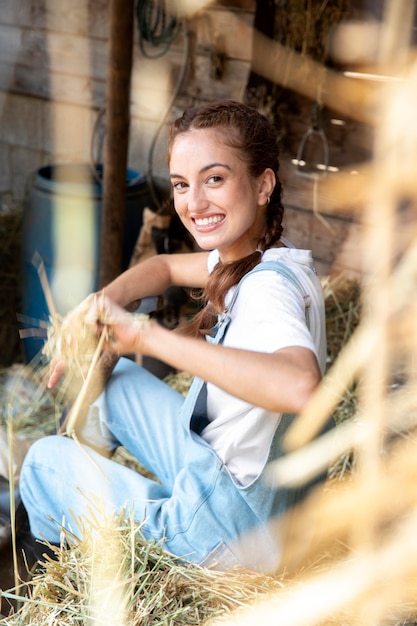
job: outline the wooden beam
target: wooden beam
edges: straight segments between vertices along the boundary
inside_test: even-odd
[[[255,107],[262,107],[271,93],[273,86],[272,82],[258,73],[255,68],[263,61],[259,59],[258,38],[253,35],[252,40],[253,47],[251,69],[245,90],[244,99],[246,103]],[[274,39],[275,25],[275,0],[257,0],[256,4],[253,28],[253,33],[259,33],[272,40]]]
[[[99,277],[100,287],[104,287],[121,272],[125,221],[126,189],[126,177],[130,119],[130,91],[132,60],[134,13],[134,0],[110,0],[108,73],[106,95],[106,139],[104,157],[104,171],[102,209],[102,222]]]

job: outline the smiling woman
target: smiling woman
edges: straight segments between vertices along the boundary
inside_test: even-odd
[[[173,185],[175,208],[179,216],[200,247],[205,250],[218,249],[223,263],[236,260],[244,257],[256,250],[264,228],[267,203],[276,182],[275,175],[271,168],[266,168],[259,176],[252,178],[247,176],[247,165],[241,158],[238,152],[225,145],[220,133],[214,129],[194,129],[178,135],[170,151],[171,180]]]
[[[102,337],[103,347],[120,355],[140,352],[193,375],[194,381],[184,401],[183,396],[128,359],[121,359],[102,394],[91,407],[86,425],[78,434],[88,453],[67,437],[48,437],[33,444],[22,468],[21,491],[34,535],[58,543],[62,524],[76,534],[76,527],[68,520],[124,510],[140,523],[145,537],[164,541],[165,549],[189,561],[222,569],[236,565],[263,570],[276,568],[280,557],[281,537],[271,539],[267,524],[306,494],[311,484],[297,491],[271,489],[265,475],[266,465],[283,454],[282,440],[287,428],[315,391],[324,369],[326,346],[323,296],[310,251],[295,249],[281,237],[283,212],[276,131],[265,116],[240,102],[225,101],[186,111],[171,127],[168,156],[176,212],[203,252],[187,254],[157,255],[127,270],[100,293],[91,295],[69,314],[66,324],[76,329],[87,326]],[[203,306],[190,325],[172,332],[152,321],[142,326],[123,308],[135,300],[158,295],[173,285],[203,289]],[[115,449],[122,444],[159,480],[147,478],[110,460]],[[51,363],[50,387],[55,384],[67,365],[56,354]],[[256,529],[257,545],[253,551],[248,550],[243,537]]]

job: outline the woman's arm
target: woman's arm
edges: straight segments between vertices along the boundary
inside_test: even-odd
[[[208,252],[165,255],[157,255],[127,270],[113,281],[100,292],[91,294],[72,311],[64,319],[65,327],[74,329],[73,342],[77,342],[77,330],[83,327],[86,314],[104,302],[104,294],[120,307],[124,307],[131,303],[146,297],[157,296],[163,293],[169,286],[176,285],[186,287],[203,287],[208,277],[208,269],[207,262]],[[54,387],[65,370],[66,365],[61,354],[52,354],[48,384],[49,389]],[[121,309],[118,314],[120,319],[122,314],[128,319],[133,320],[133,317],[126,317],[126,312]]]
[[[265,353],[226,347],[173,333],[153,321],[146,324],[142,327],[136,323],[134,316],[127,314],[108,299],[96,303],[89,313],[88,318],[93,325],[97,319],[104,320],[109,330],[109,340],[107,348],[121,354],[136,352],[162,360],[177,369],[186,371],[216,385],[225,391],[250,403],[275,412],[298,412],[303,408],[322,378],[315,354],[311,350],[301,347],[287,347],[272,353]]]
[[[320,369],[315,355],[311,350],[301,347],[287,347],[272,353],[264,353],[227,347],[176,335],[156,325],[144,333],[141,343],[141,348],[144,352],[165,361],[177,369],[186,371],[216,385],[228,393],[252,404],[274,412],[292,412],[297,413],[303,409],[321,379]]]
[[[103,289],[107,296],[119,305],[124,306],[141,298],[161,295],[169,286],[193,287],[197,288],[204,287],[208,276],[207,259],[209,254],[205,252],[174,254],[170,255],[166,254],[156,255],[128,269]]]

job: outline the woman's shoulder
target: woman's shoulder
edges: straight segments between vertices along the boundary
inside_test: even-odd
[[[293,247],[278,247],[276,248],[271,248],[265,251],[262,257],[262,262],[276,261],[280,261],[290,265],[295,265],[300,266],[300,270],[303,266],[314,270],[314,265],[312,251],[307,249],[300,249]]]
[[[285,240],[285,246],[267,249],[263,254],[261,262],[280,261],[290,265],[291,264],[299,265],[314,270],[313,256],[311,250],[305,249],[298,249]],[[208,269],[210,273],[219,261],[219,253],[217,249],[213,249],[208,255]]]
[[[284,264],[295,275],[303,290],[307,292],[319,305],[323,298],[323,292],[321,282],[315,269],[311,250],[283,247],[267,249],[262,258],[261,264],[277,261]],[[285,282],[293,282],[288,277],[283,275],[281,279]]]

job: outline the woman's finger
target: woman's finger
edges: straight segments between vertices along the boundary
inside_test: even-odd
[[[61,361],[53,361],[51,364],[50,374],[47,386],[50,389],[54,387],[61,377],[65,370],[65,364]]]

